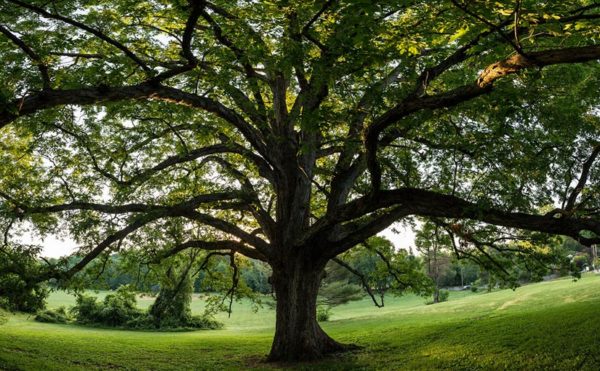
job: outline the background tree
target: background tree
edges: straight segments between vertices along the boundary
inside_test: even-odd
[[[165,257],[188,248],[242,255],[270,264],[277,303],[276,332],[269,360],[313,359],[346,348],[326,335],[316,320],[316,298],[326,263],[399,220],[414,215],[442,220],[469,243],[465,255],[500,269],[488,249],[503,249],[503,262],[537,253],[534,249],[506,250],[505,246],[475,242],[470,237],[481,227],[489,235],[518,237],[522,230],[570,236],[585,244],[597,243],[600,232],[598,185],[598,63],[600,48],[596,43],[600,5],[584,0],[554,2],[538,1],[313,1],[293,3],[285,1],[75,1],[1,0],[0,7],[0,123],[3,137],[18,138],[25,151],[5,151],[0,182],[1,210],[8,238],[15,238],[22,220],[42,233],[63,232],[80,243],[78,264],[49,266],[37,279],[67,279],[110,249],[164,249],[157,254]],[[177,222],[190,239],[174,245],[166,231]],[[42,160],[23,165],[19,156],[30,154]]]
[[[434,282],[433,303],[440,303],[440,280],[443,273],[448,267],[450,263],[450,257],[446,253],[451,247],[450,237],[439,226],[434,223],[429,222],[423,224],[416,234],[415,239],[415,245],[425,263],[427,273]]]
[[[241,270],[241,277],[245,282],[245,283],[252,291],[263,294],[269,294],[272,292],[272,288],[269,282],[269,278],[271,275],[271,271],[268,265],[263,262],[259,260],[249,259],[248,264],[246,268]]]
[[[440,286],[445,287],[459,287],[463,288],[466,286],[470,286],[480,276],[480,267],[475,263],[465,259],[459,260],[450,254],[451,263],[446,271],[442,274]]]
[[[174,257],[163,266],[160,283],[160,290],[155,300],[149,309],[149,313],[156,327],[183,327],[191,322],[192,317],[191,310],[191,304],[193,289],[193,274],[192,269],[198,264],[197,259],[198,251],[194,251],[189,254],[183,254],[180,259],[186,259],[183,263]]]
[[[431,281],[423,271],[423,267],[416,257],[404,250],[396,250],[393,244],[384,237],[375,236],[366,240],[355,248],[340,255],[332,260],[327,267],[327,276],[323,283],[345,281],[363,289],[377,307],[383,307],[385,303],[385,295],[389,293],[399,296],[409,291],[419,294],[426,294],[431,292]]]

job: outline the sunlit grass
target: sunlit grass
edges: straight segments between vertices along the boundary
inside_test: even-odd
[[[293,366],[306,369],[435,369],[439,368],[462,369],[599,369],[600,355],[597,349],[600,339],[600,324],[597,319],[600,306],[600,276],[589,275],[577,282],[567,279],[524,286],[515,291],[505,290],[489,293],[452,292],[449,302],[426,306],[423,298],[412,296],[388,299],[385,308],[377,309],[367,299],[334,309],[331,322],[322,324],[327,332],[340,341],[357,343],[365,348],[356,352],[332,357],[320,362]],[[215,369],[272,368],[262,361],[269,349],[274,326],[274,311],[265,307],[254,313],[247,303],[236,303],[231,319],[225,314],[218,317],[226,326],[221,330],[170,333],[96,329],[70,325],[57,325],[37,323],[25,315],[10,316],[8,322],[0,327],[0,369],[54,370],[101,368],[156,369]],[[74,299],[63,293],[54,293],[49,302],[50,307],[72,304]],[[193,309],[198,314],[202,309],[202,301],[193,300]],[[140,306],[149,306],[150,298],[139,300]]]

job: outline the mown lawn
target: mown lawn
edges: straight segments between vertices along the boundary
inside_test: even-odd
[[[357,343],[365,348],[352,353],[335,356],[320,362],[292,365],[298,369],[383,369],[388,370],[445,369],[555,369],[562,370],[583,369],[600,370],[600,276],[588,275],[578,282],[567,279],[524,286],[515,291],[505,290],[489,293],[451,293],[450,302],[426,306],[423,298],[411,296],[388,300],[384,308],[376,309],[366,300],[335,308],[331,321],[323,325],[327,332],[340,341]],[[138,332],[89,328],[71,325],[58,325],[37,323],[25,315],[12,315],[0,328],[0,369],[53,370],[88,369],[237,369],[248,368],[271,369],[292,366],[267,364],[262,361],[269,350],[274,324],[274,311],[264,308],[254,314],[247,303],[234,305],[234,313],[229,320],[225,314],[219,318],[227,326],[222,330],[171,333],[165,332]],[[63,293],[55,293],[49,302],[50,306],[69,305],[74,299]],[[194,300],[194,311],[200,311],[203,303]],[[142,299],[139,306],[147,306],[151,299]]]

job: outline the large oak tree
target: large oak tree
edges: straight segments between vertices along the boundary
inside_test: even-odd
[[[190,248],[243,255],[269,263],[278,305],[275,336],[269,360],[311,359],[345,348],[322,331],[315,318],[317,292],[326,263],[399,220],[412,216],[433,218],[466,243],[456,246],[456,253],[484,261],[498,244],[478,239],[477,233],[519,235],[520,231],[570,236],[588,245],[600,240],[597,156],[600,152],[598,111],[600,4],[589,0],[550,1],[524,0],[289,1],[153,0],[144,1],[0,0],[0,133],[2,141],[0,190],[5,241],[28,222],[41,233],[62,231],[81,243],[79,263],[67,269],[52,265],[39,279],[68,278],[108,250],[147,247],[159,258]],[[168,231],[176,225],[190,239],[172,240]],[[504,251],[523,256],[538,250],[505,246]]]

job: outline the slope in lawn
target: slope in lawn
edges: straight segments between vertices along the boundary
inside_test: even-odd
[[[381,310],[373,307],[365,300],[334,309],[333,321],[324,324],[324,328],[337,339],[366,346],[361,351],[334,357],[321,362],[294,366],[298,368],[323,369],[430,369],[434,368],[485,369],[599,369],[600,357],[596,348],[600,341],[600,324],[596,319],[600,302],[600,276],[589,275],[577,282],[566,279],[525,286],[515,291],[507,290],[486,294],[469,295],[458,293],[448,302],[425,307],[423,298],[409,296],[392,300]],[[227,324],[224,330],[175,333],[138,332],[87,328],[70,325],[55,325],[38,323],[23,315],[11,316],[8,322],[0,327],[0,369],[78,369],[101,368],[166,369],[272,368],[261,361],[269,350],[275,315],[265,308],[254,314],[246,303],[237,305],[231,319],[221,318]],[[51,300],[52,306],[69,304],[69,298],[60,294]],[[194,302],[195,311],[201,310],[201,302]]]

